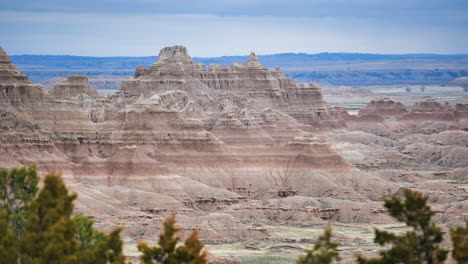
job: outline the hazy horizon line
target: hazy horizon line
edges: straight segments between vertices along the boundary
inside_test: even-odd
[[[345,54],[368,55],[386,55],[390,56],[407,55],[428,55],[451,56],[464,55],[468,56],[468,52],[464,53],[372,53],[350,52],[320,52],[316,53],[296,52],[287,52],[275,53],[259,54],[254,52],[256,56],[261,56],[284,55],[288,54],[301,55],[309,55],[332,54]],[[113,56],[94,56],[86,55],[64,54],[30,54],[26,53],[22,54],[10,54],[9,55],[7,51],[8,56],[60,56],[79,57],[102,58],[137,58],[154,57],[158,57],[158,55],[138,56],[129,56],[125,55]],[[192,58],[211,58],[234,57],[248,57],[250,54],[241,54],[239,55],[234,55],[212,56],[189,56]]]

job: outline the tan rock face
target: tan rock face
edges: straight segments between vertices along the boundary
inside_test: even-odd
[[[234,63],[230,69],[226,66],[211,64],[207,70],[204,64],[194,64],[185,47],[178,46],[162,48],[157,61],[146,70],[140,66],[136,69],[135,79],[122,81],[120,93],[127,96],[137,96],[142,93],[147,97],[172,90],[180,90],[192,95],[196,94],[200,95],[201,90],[212,90],[232,93],[247,99],[249,103],[254,104],[259,107],[273,107],[281,110],[305,125],[310,125],[316,128],[342,127],[344,123],[333,109],[324,102],[322,97],[321,88],[312,83],[296,85],[292,80],[284,76],[279,67],[270,72],[258,59],[253,52],[245,63]]]
[[[28,77],[23,73],[18,71],[11,61],[9,57],[4,50],[0,46],[0,106],[6,106],[11,105],[15,106],[19,104],[23,104],[42,100],[47,97],[47,93],[41,85],[31,83]]]
[[[0,112],[0,168],[37,163],[42,172],[61,171],[70,188],[79,194],[77,211],[94,217],[101,228],[123,226],[127,236],[153,238],[165,216],[176,211],[182,225],[188,228],[199,227],[202,238],[211,242],[268,237],[264,229],[255,227],[253,223],[323,223],[327,221],[386,223],[391,221],[381,208],[380,198],[410,184],[395,181],[401,174],[387,172],[389,168],[436,165],[438,169],[451,169],[463,166],[466,141],[462,130],[453,131],[455,127],[462,128],[460,119],[466,115],[466,106],[461,104],[452,109],[431,102],[414,106],[414,114],[432,115],[440,109],[453,113],[455,119],[449,122],[427,121],[422,122],[388,121],[388,115],[405,116],[405,111],[398,102],[377,101],[364,108],[371,113],[352,117],[345,109],[331,108],[322,98],[321,88],[314,84],[296,84],[278,69],[269,71],[253,53],[246,62],[233,64],[231,68],[219,65],[195,65],[184,46],[162,48],[157,61],[148,68],[137,67],[134,79],[124,80],[117,95],[100,98],[85,77],[72,76],[53,87],[50,97],[41,86],[29,82],[21,76],[2,52],[3,78],[0,82],[2,108]],[[441,195],[441,201],[456,202],[463,194],[459,191],[452,197]],[[417,187],[423,190],[435,189],[434,185]],[[447,192],[452,189],[445,185],[441,190]]]
[[[22,84],[22,83],[26,84],[31,83],[28,78],[24,73],[20,72],[18,72],[16,67],[12,64],[10,59],[6,52],[0,47],[0,82],[3,84]]]
[[[16,131],[21,130],[19,131],[25,130],[27,130],[25,131],[37,129],[37,124],[32,123],[19,117],[13,112],[10,110],[1,110],[0,113],[0,131],[5,130]]]
[[[418,133],[429,134],[442,132],[448,130],[465,130],[468,128],[466,103],[459,103],[454,107],[447,102],[443,104],[438,102],[431,98],[426,98],[424,101],[415,103],[408,112],[403,104],[387,98],[382,98],[373,100],[360,110],[357,116],[350,115],[347,110],[341,107],[336,107],[336,110],[347,123],[348,130],[359,130],[388,137],[394,137],[403,132],[406,135],[410,133]]]
[[[2,168],[37,162],[42,171],[60,170],[73,189],[80,193],[78,211],[94,216],[101,225],[122,225],[128,228],[127,234],[136,237],[145,225],[134,225],[135,220],[152,219],[146,223],[155,230],[143,234],[149,236],[156,233],[164,214],[176,211],[185,218],[185,223],[189,228],[202,220],[201,233],[207,239],[238,239],[266,235],[239,222],[235,216],[221,213],[226,206],[244,203],[252,197],[281,197],[304,191],[293,190],[304,177],[317,177],[309,173],[314,169],[351,170],[350,166],[323,141],[303,130],[317,130],[334,126],[333,112],[322,99],[321,89],[313,84],[296,85],[277,69],[271,72],[252,54],[247,62],[233,65],[231,69],[215,65],[206,68],[202,65],[195,65],[183,46],[163,48],[157,61],[149,69],[137,68],[135,79],[124,81],[119,95],[109,98],[96,97],[96,90],[91,87],[85,76],[71,76],[57,84],[51,89],[51,95],[32,102],[18,100],[13,110],[1,114],[2,122],[0,137]],[[143,203],[144,199],[152,195],[169,200],[159,205]],[[18,98],[36,98],[25,90],[18,90]],[[30,88],[36,85],[18,81],[13,85],[23,84]],[[297,166],[291,174],[287,171],[293,169],[291,163]],[[82,186],[95,186],[92,191]]]
[[[158,57],[158,62],[156,63],[163,64],[169,64],[178,63],[189,64],[193,64],[193,62],[187,51],[186,47],[182,46],[174,46],[172,47],[166,47],[161,50]]]
[[[409,112],[402,103],[393,101],[392,99],[386,98],[376,98],[370,102],[363,108],[359,110],[358,118],[349,117],[349,113],[343,107],[336,107],[336,111],[339,112],[342,117],[348,120],[356,120],[369,118],[372,116],[376,116],[381,118],[392,117],[397,118],[400,120],[418,120],[422,121],[427,120],[438,121],[436,120],[451,122],[456,122],[465,118],[467,110],[467,103],[459,103],[454,107],[447,103],[440,103],[431,98],[427,98],[420,102],[417,102],[412,106]]]
[[[360,110],[358,115],[360,116],[373,115],[377,115],[383,117],[393,116],[396,117],[406,114],[408,112],[406,108],[403,104],[399,102],[395,102],[388,98],[378,98],[373,100]]]
[[[351,116],[344,108],[338,108],[339,113],[347,122],[347,129],[354,132],[343,135],[333,135],[334,139],[342,140],[352,144],[339,151],[349,151],[348,148],[365,155],[357,159],[358,155],[351,159],[353,164],[366,169],[382,167],[413,169],[417,168],[452,169],[465,166],[466,162],[462,158],[468,151],[464,142],[466,135],[466,120],[465,104],[458,104],[454,107],[447,103],[443,104],[429,98],[421,102],[416,102],[408,113],[403,105],[388,99],[374,100],[361,109],[358,116]],[[377,148],[370,146],[372,141],[388,142]],[[448,143],[451,136],[454,143]],[[371,139],[377,135],[378,139]],[[362,134],[356,134],[359,130]]]
[[[403,120],[432,120],[451,121],[455,121],[455,116],[453,107],[448,104],[449,103],[441,104],[438,102],[431,98],[427,98],[422,102],[418,102],[413,105],[411,112],[403,116]]]
[[[455,113],[454,111],[455,118],[460,120],[464,120],[468,119],[468,102],[464,102],[466,103],[462,103],[456,104],[455,109]]]
[[[97,90],[90,85],[87,77],[80,75],[72,75],[54,85],[52,89],[50,90],[50,94],[56,98],[61,99],[70,99],[75,97],[81,94],[84,94],[93,97],[97,97],[98,95]]]

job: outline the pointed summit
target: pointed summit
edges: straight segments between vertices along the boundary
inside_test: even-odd
[[[164,47],[160,52],[156,64],[157,64],[178,63],[176,62],[184,63],[193,64],[193,62],[191,58],[188,54],[186,47],[185,47],[181,45],[175,45],[177,46],[168,47]]]
[[[12,64],[10,58],[6,52],[0,47],[0,82],[4,84],[17,83],[30,83],[30,82],[27,76],[23,73],[18,71],[16,67]]]
[[[248,60],[242,65],[252,68],[263,69],[267,69],[258,59],[254,52],[251,52],[249,57]]]
[[[6,61],[10,61],[9,57],[5,51],[3,50],[1,46],[0,47],[0,62]]]
[[[259,61],[257,57],[254,52],[251,52],[249,57],[248,60],[249,61]]]
[[[15,66],[11,62],[10,58],[6,52],[0,47],[0,109],[6,105],[22,105],[43,100],[47,96],[47,92],[42,85],[32,83],[29,79],[23,72],[19,72]]]

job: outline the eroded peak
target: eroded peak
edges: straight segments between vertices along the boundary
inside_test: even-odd
[[[185,63],[192,63],[193,65],[193,62],[187,51],[186,47],[185,47],[181,45],[174,45],[176,46],[169,47],[165,47],[160,51],[157,62],[155,62],[159,64],[162,63],[180,62]]]
[[[0,47],[0,57],[4,56],[8,56],[6,52],[5,52],[1,46]]]
[[[244,64],[243,62],[243,66],[246,66],[251,68],[266,69],[266,68],[258,59],[254,52],[251,52],[249,57],[247,61]]]
[[[251,52],[248,59],[248,63],[250,61],[259,61],[255,53],[253,52]]]
[[[0,47],[0,62],[5,62],[9,63],[10,61],[10,59],[7,53],[3,50],[1,46]]]

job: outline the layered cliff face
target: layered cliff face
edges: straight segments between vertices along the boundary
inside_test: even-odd
[[[0,46],[0,106],[15,106],[43,100],[47,95],[47,93],[43,86],[37,84],[33,84],[25,74],[17,70],[4,50]]]
[[[385,117],[393,116],[394,117],[398,117],[408,113],[407,109],[403,104],[399,102],[395,102],[388,98],[376,98],[369,103],[363,108],[359,112],[358,116],[375,115]]]
[[[425,101],[415,103],[412,107],[411,112],[403,116],[403,120],[430,120],[451,121],[455,121],[454,110],[452,106],[449,103],[441,104],[430,97],[424,100]]]
[[[50,91],[50,94],[56,98],[61,99],[70,99],[82,94],[87,95],[91,97],[97,97],[98,95],[97,90],[91,86],[87,77],[80,75],[72,75],[54,85]]]
[[[434,209],[439,212],[435,217],[439,224],[445,224],[449,226],[460,225],[466,221],[466,198],[468,194],[461,184],[466,177],[462,181],[460,177],[468,168],[467,158],[468,154],[468,134],[466,114],[466,103],[459,103],[454,106],[429,99],[414,104],[408,113],[400,103],[386,99],[373,101],[360,110],[359,115],[351,115],[343,108],[336,109],[347,122],[347,130],[333,131],[328,134],[333,149],[354,166],[379,178],[423,193],[429,197]]]
[[[466,103],[462,103],[456,104],[455,109],[455,113],[454,111],[455,118],[461,121],[464,120],[468,120],[468,102],[464,102]]]
[[[331,136],[336,140],[351,143],[350,145],[340,145],[336,150],[342,153],[351,151],[357,153],[353,156],[349,156],[347,160],[360,167],[368,169],[383,167],[411,169],[420,168],[437,170],[458,168],[467,166],[465,155],[468,153],[468,149],[465,143],[468,137],[467,128],[468,123],[466,119],[466,104],[460,103],[454,107],[447,103],[441,104],[430,97],[423,101],[415,103],[408,113],[403,105],[389,99],[381,100],[374,100],[360,110],[359,115],[355,116],[351,115],[344,108],[338,108],[339,113],[347,122],[348,129],[352,133],[335,133]]]
[[[373,100],[360,110],[357,116],[349,114],[346,109],[336,106],[336,110],[347,123],[348,129],[354,130],[356,129],[361,130],[374,133],[387,136],[396,135],[391,130],[402,132],[406,134],[413,133],[425,133],[427,134],[441,132],[447,130],[465,129],[467,125],[467,116],[466,103],[458,103],[454,107],[447,102],[443,104],[438,102],[431,98],[427,98],[423,101],[417,102],[411,107],[410,111],[401,103],[388,98],[381,98]],[[380,129],[380,134],[375,132]],[[379,126],[382,128],[376,130]]]
[[[207,68],[204,64],[194,64],[185,47],[175,46],[162,49],[156,62],[147,69],[141,66],[136,69],[134,79],[122,81],[120,93],[126,96],[138,96],[143,93],[146,97],[173,90],[183,91],[192,96],[200,96],[205,97],[204,93],[208,92],[212,96],[221,93],[231,93],[246,99],[248,104],[254,105],[259,108],[267,107],[277,109],[291,116],[304,125],[311,125],[311,129],[343,127],[344,123],[332,108],[322,100],[321,88],[312,83],[296,85],[292,80],[284,76],[279,67],[270,72],[257,58],[253,52],[245,63],[234,63],[231,67],[212,64]],[[242,107],[246,104],[233,103],[237,107]]]
[[[6,52],[0,47],[0,80],[2,84],[12,84],[16,83],[18,84],[27,83],[31,83],[28,77],[23,73],[18,71],[14,65],[12,64],[10,59]]]
[[[84,77],[71,77],[54,87],[50,96],[40,87],[21,77],[16,82],[12,76],[21,76],[6,59],[2,59],[5,78],[0,87],[7,87],[13,79],[14,94],[5,88],[1,98],[13,107],[0,112],[0,168],[36,163],[43,172],[60,170],[71,188],[79,194],[77,211],[94,217],[100,227],[123,226],[130,237],[154,237],[165,215],[176,211],[182,224],[190,228],[198,226],[203,239],[210,241],[228,239],[232,241],[269,236],[264,229],[254,227],[255,223],[288,223],[295,225],[331,221],[385,223],[391,222],[378,200],[384,195],[397,192],[401,186],[412,186],[397,180],[400,174],[388,172],[390,168],[433,163],[443,169],[463,166],[464,147],[453,149],[467,143],[463,131],[428,132],[426,137],[417,137],[418,145],[411,144],[410,131],[421,131],[435,123],[418,128],[403,126],[398,119],[387,117],[404,115],[401,105],[395,102],[377,101],[365,108],[371,113],[353,117],[344,109],[334,109],[323,101],[320,87],[314,84],[296,84],[278,69],[270,71],[252,54],[247,62],[227,66],[194,64],[184,46],[162,48],[157,61],[148,68],[137,67],[134,79],[124,80],[118,94],[107,98],[97,96]],[[466,106],[461,104],[453,109],[457,121],[466,115]],[[452,203],[463,195],[458,190],[452,197],[438,196]],[[423,112],[433,107],[422,105],[415,108],[416,113]],[[440,188],[432,186],[416,186],[425,191]],[[440,187],[443,193],[451,190],[448,184]]]
[[[256,99],[260,102],[264,100],[273,101],[279,103],[281,99],[281,85],[286,86],[296,86],[292,81],[279,74],[274,75],[264,66],[259,61],[253,52],[246,63],[234,63],[231,69],[227,66],[212,64],[207,69],[205,65],[201,64],[194,64],[188,53],[186,48],[182,46],[175,46],[163,48],[160,53],[156,62],[148,68],[138,67],[135,72],[135,79],[123,81],[120,90],[122,93],[133,94],[143,94],[147,96],[171,90],[182,90],[190,93],[197,92],[195,87],[202,85],[214,89],[227,91],[249,96]],[[284,83],[280,84],[281,79]]]
[[[266,235],[239,223],[237,215],[227,214],[215,216],[231,205],[245,203],[251,199],[274,198],[296,195],[317,195],[332,182],[338,186],[332,189],[347,190],[344,196],[356,200],[366,199],[361,189],[339,183],[339,177],[354,169],[331,149],[328,142],[306,131],[330,128],[335,125],[333,113],[322,99],[320,88],[312,84],[297,86],[277,69],[271,72],[259,62],[254,53],[246,63],[233,65],[231,70],[212,64],[209,69],[194,64],[183,46],[163,48],[157,61],[149,69],[137,68],[134,79],[124,81],[118,95],[108,98],[96,97],[96,92],[88,83],[86,77],[72,76],[53,87],[50,97],[44,91],[44,98],[33,103],[17,102],[17,107],[10,112],[1,115],[4,129],[0,134],[2,168],[36,162],[42,171],[60,170],[73,189],[80,194],[78,210],[85,214],[94,216],[103,225],[124,225],[132,236],[142,231],[143,226],[133,225],[133,221],[147,221],[151,228],[157,229],[164,214],[175,211],[187,218],[186,226],[193,226],[203,218],[210,223],[200,233],[207,238],[216,233],[224,237],[227,224],[233,229],[230,235],[233,239]],[[168,200],[159,204],[143,203],[149,197]],[[335,209],[319,202],[316,211],[323,207],[336,213]],[[26,98],[32,96],[24,90],[19,96]],[[349,182],[357,182],[357,174],[352,174]],[[379,182],[375,184],[381,193],[384,184]],[[309,188],[299,188],[307,180]],[[330,197],[343,197],[338,191]]]

